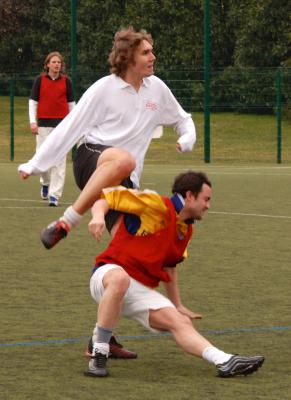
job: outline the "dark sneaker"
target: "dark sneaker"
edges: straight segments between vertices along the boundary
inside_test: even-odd
[[[114,336],[111,336],[111,338],[109,344],[109,356],[110,358],[121,359],[136,359],[137,357],[137,353],[124,348],[121,344],[117,342]],[[90,338],[85,354],[88,358],[92,356],[93,348],[92,338]]]
[[[108,372],[106,369],[107,358],[106,354],[103,354],[97,351],[95,351],[95,355],[93,356],[89,362],[89,367],[87,372],[85,372],[85,375],[95,377],[104,377],[108,376]]]
[[[136,359],[137,357],[137,353],[124,348],[121,344],[117,342],[114,336],[111,336],[110,343],[109,341],[110,349],[109,358],[124,359]]]
[[[58,199],[53,196],[50,196],[49,199],[49,206],[53,207],[57,207],[58,205]]]
[[[49,186],[45,185],[42,185],[41,190],[41,197],[43,200],[47,200],[48,198],[48,196]]]
[[[69,226],[66,222],[62,220],[59,220],[52,223],[46,228],[44,228],[41,232],[40,237],[43,244],[47,249],[50,249],[56,245],[61,239],[65,238],[70,230]]]
[[[261,367],[264,361],[264,356],[259,356],[245,357],[238,355],[234,355],[226,362],[222,364],[219,364],[216,366],[218,371],[218,376],[223,377],[221,378],[232,377],[238,375],[246,375],[251,374],[257,370]]]

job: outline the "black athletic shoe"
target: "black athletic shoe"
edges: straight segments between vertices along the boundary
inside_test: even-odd
[[[232,377],[238,375],[246,375],[251,374],[257,370],[261,367],[264,361],[264,356],[259,356],[245,357],[238,355],[234,355],[226,362],[222,364],[219,364],[216,366],[218,371],[218,376],[223,377],[221,378]]]
[[[43,229],[40,235],[41,240],[43,244],[47,249],[51,249],[54,246],[62,239],[66,237],[70,229],[68,225],[65,221],[61,220],[59,220],[52,223],[46,228]]]
[[[89,366],[88,371],[84,373],[86,376],[99,377],[104,377],[108,376],[108,372],[106,369],[107,357],[108,356],[97,351],[96,350],[94,355],[89,362]]]

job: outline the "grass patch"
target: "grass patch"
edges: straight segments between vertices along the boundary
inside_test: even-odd
[[[84,377],[83,372],[88,367],[83,352],[95,321],[96,307],[89,293],[88,282],[95,255],[106,246],[108,236],[98,245],[89,235],[87,229],[89,214],[85,216],[80,226],[55,248],[47,252],[39,242],[40,229],[57,218],[78,193],[69,166],[64,195],[60,207],[52,208],[39,199],[39,184],[37,176],[24,182],[19,179],[16,172],[17,163],[0,164],[0,177],[2,185],[0,200],[1,236],[0,329],[0,398],[7,400],[57,400],[89,400],[103,397],[109,400],[137,399],[188,400],[206,399],[210,400],[287,399],[290,380],[290,235],[291,213],[287,199],[291,198],[290,179],[290,167],[265,166],[215,166],[199,164],[198,168],[206,171],[213,183],[214,195],[211,211],[196,228],[196,234],[189,249],[190,258],[179,267],[182,298],[186,306],[203,314],[203,319],[194,325],[214,343],[227,351],[247,354],[260,353],[266,355],[266,363],[260,371],[252,376],[226,380],[216,378],[214,367],[181,351],[169,337],[154,338],[138,324],[122,318],[116,331],[126,346],[137,351],[140,358],[131,361],[109,360],[110,378],[98,380]],[[143,176],[142,185],[166,194],[170,193],[170,184],[177,173],[192,166],[185,164],[163,165],[147,164]],[[46,344],[32,344],[41,340]]]
[[[211,117],[211,162],[218,163],[229,163],[233,164],[242,163],[270,163],[275,164],[277,160],[277,129],[275,116],[265,115],[252,115],[229,113],[213,113]],[[196,165],[204,161],[204,117],[202,113],[192,113],[197,132],[197,142],[193,152],[178,154],[175,149],[176,135],[171,128],[165,128],[165,133],[161,139],[153,140],[146,157],[147,162],[161,164],[171,161],[171,163]],[[28,111],[28,97],[15,97],[15,132],[14,161],[23,162],[31,158],[35,151],[35,139],[29,130]],[[10,122],[9,97],[0,97],[0,162],[10,161]],[[284,163],[291,163],[291,123],[283,120],[282,129],[282,159]]]

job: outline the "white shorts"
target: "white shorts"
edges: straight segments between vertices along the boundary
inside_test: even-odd
[[[144,285],[130,277],[130,285],[125,295],[122,311],[122,316],[136,320],[149,330],[156,333],[161,331],[149,327],[149,310],[155,310],[167,307],[175,307],[173,303],[165,296],[155,290]],[[103,281],[104,276],[109,270],[117,268],[121,269],[123,268],[115,264],[107,264],[98,268],[93,274],[90,281],[90,291],[93,298],[98,304],[104,292]]]

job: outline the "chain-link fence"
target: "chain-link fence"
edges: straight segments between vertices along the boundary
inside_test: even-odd
[[[291,161],[291,69],[251,69],[230,67],[222,71],[213,71],[211,75],[210,108],[210,139],[208,144],[204,139],[204,113],[205,107],[204,78],[203,71],[170,69],[161,71],[157,70],[157,75],[165,81],[186,111],[192,112],[197,130],[196,161],[205,161],[205,146],[209,146],[210,162],[257,162],[286,163]],[[28,114],[28,100],[34,77],[25,75],[0,76],[0,161],[15,160],[19,161],[28,159],[34,152],[34,138],[29,129]],[[76,96],[78,100],[83,92],[95,81],[107,73],[79,72],[72,77]],[[175,141],[175,136],[166,134],[160,141],[154,141],[151,146],[152,154],[156,154],[160,151],[158,159],[167,162],[166,150],[168,144]],[[191,154],[185,158],[191,161]]]

